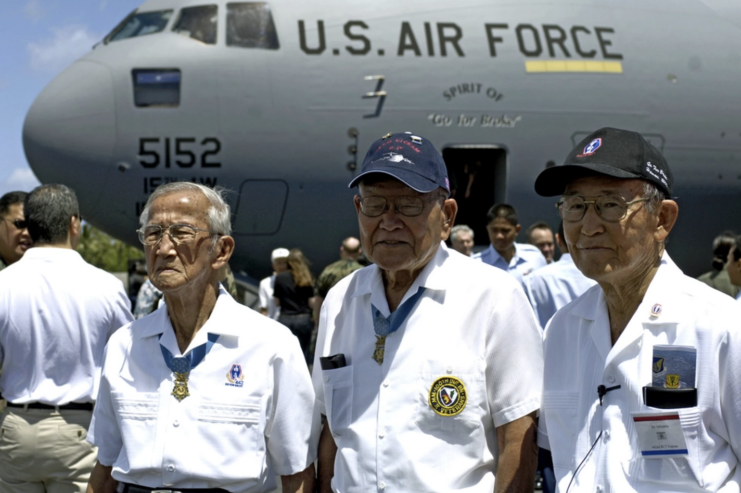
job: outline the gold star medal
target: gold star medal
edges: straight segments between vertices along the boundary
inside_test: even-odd
[[[175,376],[174,386],[171,394],[179,401],[181,401],[190,395],[188,387],[188,378],[191,367],[190,360],[183,357],[172,358],[171,368]]]
[[[376,335],[376,339],[375,348],[372,358],[375,361],[380,365],[382,365],[384,360],[385,346],[385,341],[387,336],[382,336]]]

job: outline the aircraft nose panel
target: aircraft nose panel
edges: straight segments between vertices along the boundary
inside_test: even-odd
[[[93,212],[103,188],[112,157],[116,137],[114,95],[112,75],[108,68],[96,62],[81,60],[72,65],[53,80],[35,100],[26,117],[23,129],[23,144],[27,159],[36,176],[44,183],[63,183],[78,191],[81,209],[86,214]]]

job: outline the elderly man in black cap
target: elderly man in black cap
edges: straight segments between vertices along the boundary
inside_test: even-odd
[[[635,132],[604,127],[590,135],[571,152],[563,165],[544,170],[536,180],[535,189],[542,196],[561,196],[556,205],[564,222],[565,239],[576,266],[598,284],[556,314],[547,326],[544,344],[545,374],[538,443],[551,450],[559,492],[643,492],[738,491],[741,483],[741,411],[741,312],[732,299],[683,274],[665,252],[665,242],[678,217],[678,204],[671,199],[673,176],[661,153]]]
[[[313,378],[319,407],[328,418],[319,443],[319,491],[466,492],[525,491],[532,488],[536,458],[534,412],[538,409],[542,379],[540,330],[518,281],[505,272],[450,251],[445,245],[457,213],[457,203],[451,198],[444,160],[428,140],[409,133],[390,134],[373,143],[365,158],[361,173],[349,184],[360,188],[354,199],[363,250],[373,265],[351,273],[330,290],[321,311]]]

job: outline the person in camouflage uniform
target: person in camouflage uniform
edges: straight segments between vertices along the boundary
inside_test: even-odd
[[[32,246],[32,242],[29,234],[25,226],[24,214],[23,209],[26,192],[16,191],[7,193],[0,198],[0,270],[18,261],[22,257],[26,250]]]
[[[322,304],[329,290],[342,279],[351,273],[363,267],[363,265],[358,261],[362,254],[360,242],[356,237],[348,237],[343,242],[340,249],[340,260],[329,265],[322,271],[315,284],[314,292],[313,309],[315,325],[317,324]]]

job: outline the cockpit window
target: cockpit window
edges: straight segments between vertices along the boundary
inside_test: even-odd
[[[227,3],[227,46],[231,46],[247,48],[279,49],[279,43],[269,4],[262,2],[251,2],[245,3]]]
[[[163,11],[143,12],[141,13],[135,12],[131,14],[114,29],[106,38],[105,42],[115,41],[156,33],[162,31],[166,26],[173,13],[173,10],[161,10]]]
[[[217,37],[217,15],[218,9],[216,5],[205,5],[195,7],[183,8],[175,25],[173,31],[190,37],[207,44],[215,44]]]

